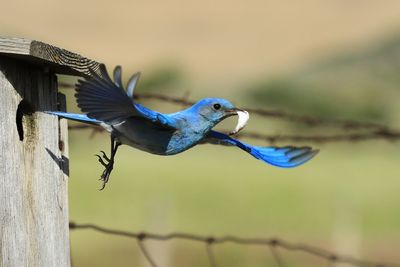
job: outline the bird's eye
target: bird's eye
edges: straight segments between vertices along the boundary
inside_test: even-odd
[[[214,104],[213,106],[215,110],[219,110],[221,107],[221,105],[217,103],[218,104]]]

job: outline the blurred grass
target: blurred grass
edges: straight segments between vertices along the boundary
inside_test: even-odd
[[[301,168],[290,170],[275,169],[253,159],[237,149],[204,145],[173,157],[161,157],[148,154],[123,146],[117,156],[117,162],[110,182],[104,191],[98,192],[99,184],[98,177],[102,170],[93,155],[101,149],[109,149],[108,138],[100,135],[89,141],[87,132],[71,132],[70,219],[79,222],[91,222],[120,229],[157,232],[184,231],[202,234],[233,234],[245,236],[277,236],[295,241],[322,244],[327,248],[332,248],[331,234],[334,229],[338,203],[344,202],[350,208],[356,206],[363,240],[372,242],[372,247],[378,249],[382,244],[382,240],[392,242],[398,247],[400,220],[398,190],[400,185],[398,166],[400,145],[381,142],[366,144],[347,144],[322,147],[322,152],[316,159]],[[119,255],[119,266],[129,266],[140,258],[134,241],[106,237],[93,233],[83,233],[79,231],[71,233],[74,260],[82,267],[88,254],[97,257],[89,259],[94,266],[109,266],[115,259],[109,255]],[[194,254],[196,259],[188,265],[176,264],[180,257],[173,257],[172,266],[204,266],[199,258],[205,257],[204,250],[200,252],[192,246],[173,246],[171,250],[179,255]],[[242,256],[243,260],[234,260],[227,266],[250,266],[248,255],[244,253],[228,253],[226,259]],[[395,254],[381,260],[395,259]],[[265,261],[266,255],[261,255],[260,263]],[[363,246],[362,250],[371,250],[370,246]],[[372,257],[373,253],[364,256]]]
[[[291,110],[296,113],[312,115],[317,115],[322,118],[353,119],[368,121],[374,121],[387,122],[389,118],[386,101],[379,93],[365,90],[362,92],[363,96],[360,100],[354,102],[353,95],[355,90],[340,90],[338,93],[338,88],[333,87],[329,88],[329,84],[325,84],[323,89],[318,85],[308,83],[304,84],[295,80],[287,80],[281,78],[256,85],[250,90],[253,90],[252,97],[258,104],[268,105],[271,108],[278,108],[284,110]],[[337,109],[340,102],[340,110]]]
[[[152,90],[164,91],[178,89],[177,87],[180,86],[184,76],[180,69],[176,66],[167,64],[164,64],[154,68],[152,72],[146,74],[142,76],[139,84],[138,82],[138,90],[145,91],[154,91]],[[126,76],[124,78],[128,83],[128,77]]]
[[[273,108],[279,108],[303,114],[309,114],[327,118],[357,119],[367,121],[378,121],[386,123],[397,121],[398,101],[400,94],[400,80],[399,76],[400,58],[400,38],[398,34],[353,49],[317,59],[289,73],[282,73],[277,76],[250,82],[245,91],[247,96],[258,105],[267,105]]]

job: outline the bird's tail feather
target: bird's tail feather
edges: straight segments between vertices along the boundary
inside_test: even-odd
[[[90,124],[97,124],[95,125],[102,123],[101,121],[87,117],[87,115],[83,114],[70,113],[57,111],[46,111],[45,113],[54,115],[71,120],[77,121]]]

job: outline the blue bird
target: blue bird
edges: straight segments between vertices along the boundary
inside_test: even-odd
[[[235,139],[230,136],[241,130],[247,121],[248,117],[247,112],[237,108],[225,99],[215,98],[206,98],[199,101],[192,106],[182,111],[170,114],[163,114],[149,109],[135,102],[133,98],[134,90],[139,79],[140,73],[134,74],[129,81],[125,92],[122,83],[122,74],[121,67],[117,66],[114,71],[112,80],[108,74],[105,65],[101,64],[99,68],[100,75],[92,71],[91,77],[78,81],[75,94],[79,108],[86,114],[78,114],[52,111],[46,112],[64,118],[100,126],[109,132],[111,136],[111,153],[108,157],[105,152],[101,151],[102,155],[96,155],[99,161],[105,168],[101,176],[102,184],[101,191],[108,181],[114,165],[114,159],[119,146],[125,144],[153,154],[164,155],[172,155],[180,153],[198,144],[205,143],[218,144],[238,147],[258,159],[277,167],[288,168],[299,166],[314,157],[319,152],[309,147],[296,147],[292,146],[280,147],[271,146],[267,147],[253,146]],[[239,115],[239,123],[235,130],[228,135],[211,129],[223,120],[234,115]]]

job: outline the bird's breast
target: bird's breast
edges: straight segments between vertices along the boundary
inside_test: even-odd
[[[120,124],[113,126],[112,134],[122,143],[153,154],[164,155],[173,155],[184,151],[192,147],[199,142],[202,137],[198,134],[190,134],[183,130],[175,130],[166,128],[155,124],[143,119],[134,117],[136,118],[131,118]]]

